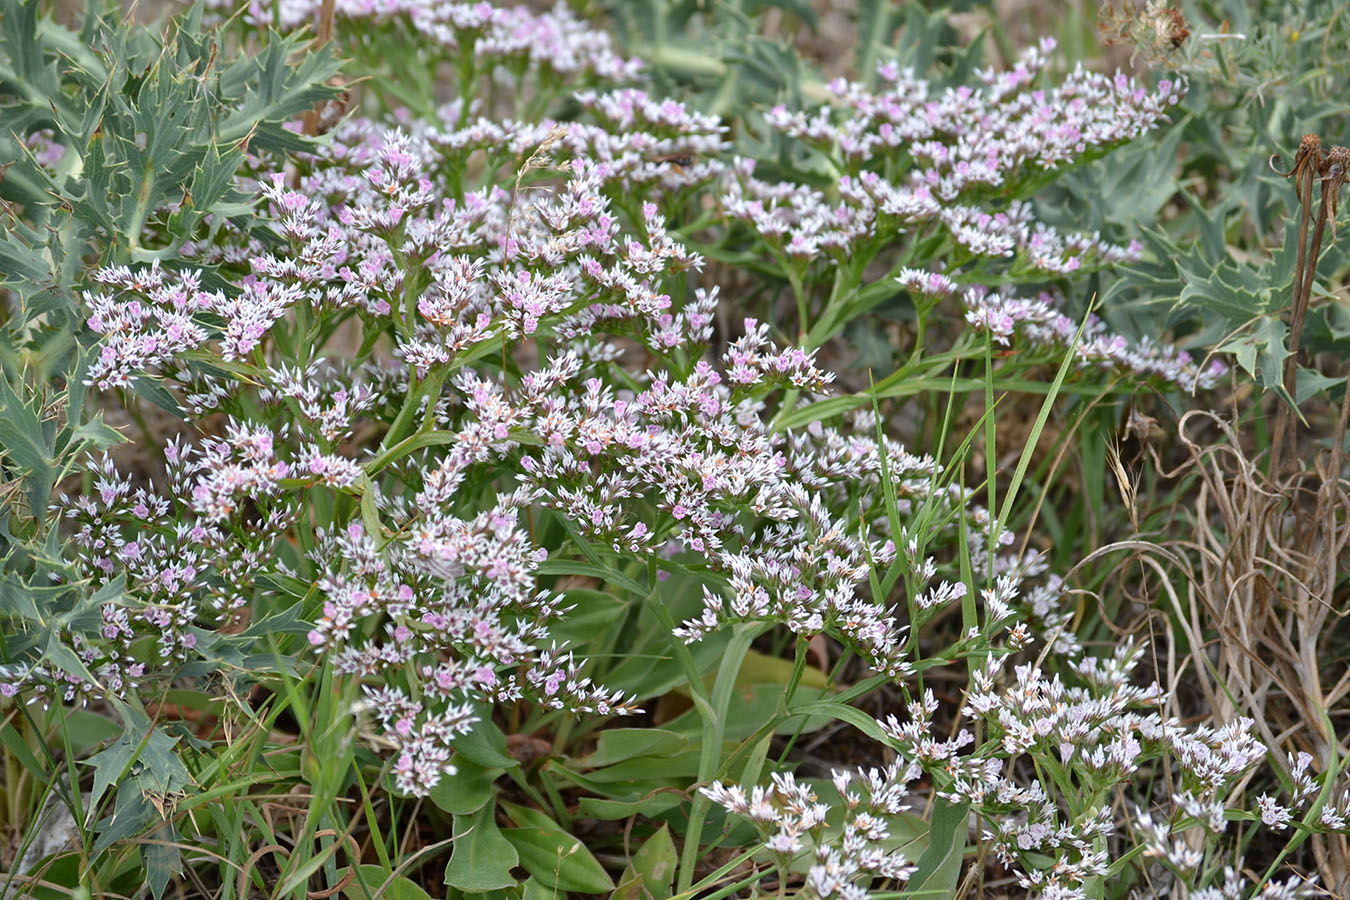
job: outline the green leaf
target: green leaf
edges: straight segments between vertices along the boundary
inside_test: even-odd
[[[867,86],[875,85],[877,63],[881,51],[890,45],[893,28],[893,0],[859,0],[859,45],[854,50],[857,63],[857,77]]]
[[[921,892],[936,898],[951,897],[955,892],[961,872],[969,825],[969,803],[956,804],[939,797],[934,804],[928,846],[917,862],[917,866],[906,887],[905,894],[918,896]]]
[[[633,857],[620,879],[619,884],[612,896],[612,900],[667,900],[672,894],[678,863],[678,856],[667,823],[663,825],[648,839]]]
[[[139,791],[134,779],[130,779],[119,787],[112,815],[101,820],[96,824],[97,838],[94,845],[95,853],[100,853],[120,842],[134,838],[164,821],[156,807]]]
[[[817,700],[813,702],[795,703],[788,709],[792,715],[821,716],[839,720],[852,725],[866,735],[884,743],[888,743],[888,739],[875,718],[845,703],[829,700]]]
[[[1232,340],[1220,347],[1220,351],[1232,353],[1241,367],[1267,389],[1284,394],[1283,379],[1284,362],[1288,355],[1286,344],[1287,325],[1280,318],[1272,316],[1262,320],[1258,327]]]
[[[179,838],[176,828],[170,823],[165,822],[155,829],[150,835],[148,840],[141,845],[146,874],[146,879],[156,900],[162,898],[169,881],[183,871],[181,855],[176,843]]]
[[[157,728],[153,731],[132,768],[137,777],[138,787],[142,790],[165,794],[172,794],[184,790],[192,783],[191,776],[175,751],[176,740]]]
[[[519,762],[508,754],[505,734],[490,720],[490,713],[485,709],[480,711],[478,720],[470,731],[454,739],[454,750],[466,759],[488,769],[496,768],[509,769],[519,767]]]
[[[519,852],[520,865],[546,885],[556,886],[558,890],[585,893],[605,893],[614,889],[614,884],[604,869],[580,840],[568,834],[544,814],[514,804],[502,803],[505,809],[522,827],[502,829],[502,834]]]
[[[34,778],[36,783],[42,784],[50,779],[44,767],[39,761],[11,723],[7,722],[0,724],[0,741],[19,762]]]
[[[1296,378],[1295,402],[1300,405],[1305,401],[1313,396],[1324,392],[1332,387],[1346,382],[1347,378],[1325,376],[1316,370],[1305,367],[1299,367]]]
[[[84,761],[95,771],[90,804],[95,805],[111,784],[118,783],[124,788],[139,791],[154,791],[167,794],[181,790],[191,783],[191,777],[173,749],[177,741],[156,728],[146,733],[129,722],[128,727],[117,741],[104,750]]]
[[[455,838],[453,854],[445,873],[445,884],[467,892],[479,892],[511,887],[518,882],[509,872],[518,864],[517,850],[505,838],[495,822],[496,804],[488,803],[470,815],[454,815],[453,826]]]
[[[751,684],[737,682],[734,686],[735,715],[730,716],[724,727],[724,738],[737,741],[747,738],[765,725],[779,719],[785,686],[783,682]],[[828,719],[821,715],[804,718],[781,718],[775,727],[776,733],[808,733],[816,731],[828,724]],[[700,732],[701,716],[696,707],[666,723],[666,729],[687,733],[692,737]],[[795,696],[794,701],[806,702],[820,699],[822,692],[814,688],[800,688]],[[688,692],[682,687],[676,690],[683,694]]]
[[[45,281],[51,278],[51,267],[41,253],[19,239],[13,232],[7,230],[0,234],[0,280],[7,284],[16,284],[27,282]],[[31,316],[30,312],[24,316],[26,322]]]
[[[240,636],[249,639],[258,639],[276,635],[307,635],[312,629],[312,624],[303,620],[298,605],[290,605],[271,615],[254,620]]]
[[[27,472],[24,480],[30,499],[30,511],[34,517],[40,517],[45,513],[52,482],[51,466],[53,449],[44,438],[44,430],[40,421],[38,408],[22,402],[5,377],[0,377],[0,454]]]
[[[158,383],[147,377],[137,377],[132,379],[131,386],[135,394],[178,418],[184,418],[186,414],[179,405],[171,393]]]
[[[588,774],[588,778],[592,783],[609,784],[620,782],[631,782],[635,788],[650,790],[696,776],[700,751],[696,746],[671,755],[635,757],[616,762]]]
[[[370,900],[381,887],[385,889],[377,895],[384,900],[431,900],[430,895],[410,879],[401,875],[390,878],[390,874],[380,865],[367,864],[356,867],[356,879],[343,890],[343,895],[350,900]]]
[[[89,421],[82,424],[75,428],[71,435],[71,444],[78,447],[87,444],[91,444],[98,449],[103,449],[116,444],[126,442],[128,439],[103,421],[101,414],[97,414]]]
[[[89,671],[81,659],[67,644],[62,636],[54,629],[49,629],[46,634],[47,639],[43,651],[43,660],[75,678],[97,684],[97,680]]]
[[[643,597],[651,591],[630,578],[602,564],[568,560],[547,559],[537,568],[540,575],[583,575],[593,577],[604,583],[608,583],[622,588],[634,596]]]
[[[62,714],[65,720],[64,726],[69,737],[72,747],[77,753],[81,753],[115,737],[122,732],[122,728],[112,719],[87,709],[67,709]]]
[[[1230,263],[1194,270],[1187,264],[1178,263],[1178,268],[1184,284],[1177,305],[1184,307],[1190,306],[1221,317],[1224,321],[1240,325],[1275,310],[1270,284],[1262,279],[1256,270],[1246,266],[1239,267]]]
[[[663,695],[689,682],[681,662],[664,652],[669,639],[665,633],[652,631],[647,642],[636,642],[633,651],[604,675],[607,687],[633,692],[641,699]],[[730,639],[729,632],[717,632],[689,648],[699,672],[706,672],[715,667]],[[676,580],[672,579],[663,586],[662,602],[666,602],[665,593]],[[680,602],[681,594],[671,592],[672,603]],[[696,601],[698,594],[691,592],[683,597]],[[689,615],[695,614],[692,606]]]
[[[475,812],[491,800],[494,792],[494,781],[506,771],[501,767],[489,768],[480,765],[457,753],[451,761],[457,770],[456,775],[443,777],[430,794],[431,801],[442,810],[459,815],[467,815]]]
[[[614,728],[601,731],[594,752],[576,761],[582,765],[595,769],[640,756],[663,757],[673,756],[688,749],[689,743],[686,736],[673,732],[651,728]]]
[[[40,594],[16,578],[12,576],[0,582],[0,611],[38,627],[46,622],[46,616],[39,610],[37,602]]]
[[[340,63],[334,55],[331,44],[305,54],[298,64],[293,59],[304,47],[298,36],[285,37],[272,33],[262,52],[252,56],[242,56],[222,74],[221,85],[228,95],[240,97],[234,107],[219,125],[218,140],[228,145],[249,138],[251,146],[276,151],[302,150],[310,147],[311,142],[282,127],[285,122],[310,109],[319,102],[337,96],[339,90],[323,84],[339,71]]]
[[[680,806],[681,796],[678,790],[657,792],[652,796],[633,799],[605,799],[593,797],[582,797],[578,802],[579,811],[582,816],[607,821],[626,819],[638,814],[652,819]]]
[[[544,884],[538,879],[531,876],[525,880],[521,886],[521,895],[520,900],[565,900],[556,887],[552,887]]]
[[[765,685],[786,686],[790,681],[794,668],[792,661],[755,650],[747,652],[737,675],[737,687],[751,685]],[[799,684],[806,689],[825,690],[830,682],[826,673],[815,667],[805,667],[802,672]]]
[[[622,599],[604,591],[573,587],[564,591],[568,605],[573,608],[561,620],[551,625],[550,632],[554,640],[573,646],[584,645],[609,633],[615,626],[616,621],[624,614],[628,604]]]

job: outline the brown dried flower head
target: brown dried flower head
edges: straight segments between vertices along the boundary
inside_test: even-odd
[[[1105,3],[1099,9],[1098,20],[1103,42],[1108,46],[1123,41],[1134,45],[1137,54],[1141,52],[1152,61],[1159,61],[1184,45],[1191,34],[1183,13],[1163,0],[1150,0],[1141,11],[1133,2],[1124,2],[1118,15],[1113,3]]]
[[[1174,50],[1181,47],[1190,35],[1185,18],[1179,9],[1159,3],[1151,3],[1148,11],[1155,33],[1158,46]]]

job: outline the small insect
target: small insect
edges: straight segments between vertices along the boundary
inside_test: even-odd
[[[684,153],[671,153],[654,157],[651,162],[658,164],[668,164],[675,173],[684,174],[684,170],[694,164],[695,158],[692,154]]]
[[[337,126],[349,111],[353,97],[351,89],[348,88],[334,98],[320,102],[304,116],[304,130],[306,134],[313,135],[325,134]],[[335,87],[344,88],[347,82],[339,76],[335,76],[329,83]]]

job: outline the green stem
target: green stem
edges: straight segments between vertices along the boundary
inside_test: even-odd
[[[916,331],[913,348],[905,367],[914,366],[919,362],[923,351],[926,335],[926,326],[931,307],[916,305]]]
[[[675,623],[668,608],[661,602],[656,572],[656,562],[653,558],[648,564],[648,580],[652,587],[647,599],[650,608],[670,636],[672,650],[688,681],[692,699],[702,718],[702,743],[698,775],[701,784],[710,782],[716,775],[721,748],[725,719],[735,681],[744,657],[759,628],[748,623],[736,626],[730,643],[724,652],[712,693],[708,691],[698,666],[687,646],[674,636]],[[682,893],[688,891],[693,882],[694,870],[698,860],[701,833],[711,802],[701,794],[696,793],[693,799],[678,871],[677,892]]]
[[[799,334],[798,343],[804,346],[808,339],[808,323],[807,300],[803,281],[794,264],[791,260],[784,260],[784,269],[793,291],[799,318]]]
[[[988,540],[988,567],[986,578],[991,588],[993,583],[993,562],[997,553],[1000,523],[995,517],[997,510],[997,470],[995,418],[992,412],[994,405],[992,342],[992,334],[986,331],[985,340],[985,459],[988,511],[990,519],[990,530]]]
[[[731,640],[723,655],[711,696],[711,715],[705,713],[703,721],[703,736],[698,775],[700,785],[710,784],[717,774],[729,704],[742,662],[753,640],[761,629],[757,624],[743,623],[734,627]],[[680,893],[687,890],[693,881],[694,870],[699,858],[699,848],[702,829],[712,801],[701,793],[696,793],[693,799],[680,862],[677,889]]]
[[[404,403],[385,437],[383,445],[391,449],[408,435],[417,409],[423,397],[427,398],[429,406],[433,408],[448,371],[434,372],[410,390]]]

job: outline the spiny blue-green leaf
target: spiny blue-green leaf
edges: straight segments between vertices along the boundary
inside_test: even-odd
[[[1314,395],[1322,393],[1335,386],[1345,383],[1347,379],[1343,377],[1333,377],[1324,375],[1316,370],[1305,367],[1299,367],[1296,377],[1295,399],[1297,404],[1301,404]]]
[[[882,50],[889,46],[894,29],[895,7],[894,0],[859,0],[859,44],[855,51],[857,63],[857,77],[864,84],[870,87],[874,86],[877,78],[876,68]]]
[[[104,750],[85,760],[84,764],[94,769],[95,774],[89,802],[91,806],[98,803],[108,788],[128,773],[139,749],[140,741],[132,739],[130,733],[124,732],[121,738]]]
[[[35,593],[16,576],[11,575],[0,581],[0,611],[7,615],[39,625],[44,620],[38,609]]]
[[[51,463],[50,448],[43,446],[40,437],[42,431],[37,408],[21,400],[5,378],[0,378],[0,446],[11,461],[30,471],[45,472]]]
[[[156,806],[138,788],[133,778],[118,787],[112,814],[96,823],[95,828],[98,836],[94,844],[95,853],[101,853],[119,842],[140,836],[149,829],[164,821]]]
[[[244,57],[232,64],[221,76],[221,89],[227,96],[238,97],[235,107],[220,123],[217,139],[224,144],[233,144],[250,136],[250,143],[262,149],[285,151],[304,149],[309,145],[307,140],[282,127],[283,123],[312,108],[316,103],[336,96],[339,89],[323,84],[341,68],[329,45],[308,54],[297,64],[291,59],[301,46],[298,38],[272,34],[262,52],[251,58]]]
[[[51,275],[50,266],[40,251],[20,240],[18,236],[8,230],[0,234],[0,276],[5,284],[18,284],[49,279]],[[31,320],[33,313],[27,313],[23,318],[24,323]],[[0,152],[4,152],[1,145]]]
[[[97,679],[90,672],[78,655],[67,645],[63,636],[54,629],[48,629],[42,653],[42,660],[81,682],[97,683]]]
[[[129,727],[121,737],[109,747],[84,762],[96,771],[90,803],[96,804],[109,786],[128,778],[127,786],[133,786],[140,791],[151,791],[168,794],[183,790],[191,783],[191,777],[173,749],[178,741],[157,728],[146,731]]]
[[[158,383],[149,377],[137,377],[132,379],[132,390],[139,396],[175,416],[182,418],[185,414],[171,393]]]
[[[81,424],[71,432],[71,443],[74,447],[89,444],[98,449],[104,449],[110,446],[127,441],[127,438],[104,422],[101,413],[89,421]]]
[[[1257,327],[1223,345],[1219,350],[1231,353],[1242,368],[1265,387],[1282,389],[1283,362],[1288,355],[1286,344],[1287,325],[1280,319],[1273,316],[1262,320]]]
[[[141,845],[147,881],[156,900],[160,900],[170,880],[174,877],[181,874],[183,869],[181,855],[176,843],[180,836],[172,823],[164,822],[154,829]]]
[[[1216,315],[1231,323],[1240,324],[1272,311],[1269,290],[1245,268],[1228,265],[1197,272],[1181,266],[1180,272],[1184,285],[1179,300],[1181,304],[1195,307],[1207,314]]]

